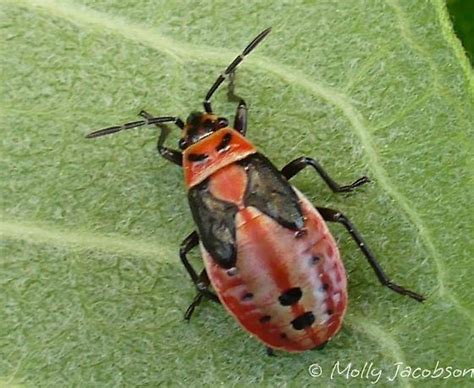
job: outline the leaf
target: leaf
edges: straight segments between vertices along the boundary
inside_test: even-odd
[[[415,2],[392,0],[373,2],[179,2],[40,1],[2,1],[2,30],[6,44],[2,57],[2,219],[0,380],[4,385],[65,386],[252,384],[341,385],[367,386],[378,378],[373,368],[381,369],[380,383],[401,386],[457,384],[468,386],[469,377],[449,377],[446,369],[440,378],[393,377],[399,365],[415,368],[471,368],[474,287],[472,276],[472,173],[473,73],[452,31],[443,1]],[[355,245],[339,226],[331,227],[340,244],[349,278],[350,303],[344,328],[323,351],[265,357],[263,346],[243,332],[220,306],[204,302],[188,325],[181,318],[194,293],[176,254],[181,241],[193,228],[179,169],[157,157],[154,144],[158,135],[154,128],[131,131],[92,141],[83,138],[88,131],[133,120],[142,108],[157,114],[177,114],[185,118],[188,112],[199,109],[205,93],[220,72],[259,31],[273,25],[273,32],[237,71],[237,90],[250,104],[249,138],[279,166],[302,155],[318,158],[336,180],[345,184],[367,173],[374,182],[354,195],[335,195],[309,170],[294,181],[316,204],[340,209],[352,219],[377,255],[383,268],[395,281],[428,296],[427,303],[419,304],[382,288]],[[229,117],[236,110],[220,90],[213,107]],[[317,362],[322,368],[322,376],[312,379],[307,368]],[[372,374],[355,373],[372,362]],[[349,362],[354,374],[345,376]]]

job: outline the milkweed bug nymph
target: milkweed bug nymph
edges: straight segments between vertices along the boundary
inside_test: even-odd
[[[185,185],[196,230],[187,236],[181,244],[179,256],[197,291],[196,295],[185,314],[185,319],[189,319],[204,298],[222,304],[241,326],[266,345],[269,354],[273,354],[273,348],[294,352],[321,348],[340,330],[347,305],[347,283],[345,270],[336,244],[325,222],[341,223],[349,233],[374,271],[381,284],[396,292],[422,302],[424,297],[391,281],[351,221],[340,211],[322,207],[315,207],[288,181],[309,165],[336,194],[350,192],[370,181],[365,175],[347,186],[336,183],[317,161],[309,157],[298,157],[279,170],[245,138],[248,123],[246,101],[234,94],[234,73],[239,64],[270,32],[270,27],[260,33],[229,65],[211,86],[203,101],[204,111],[191,113],[185,122],[177,116],[165,116],[155,117],[144,111],[140,112],[141,120],[107,128],[90,133],[86,138],[93,138],[147,125],[157,125],[161,130],[157,145],[158,151],[168,161],[183,167]],[[213,113],[211,98],[227,78],[229,78],[229,96],[238,102],[233,126],[226,118]],[[165,123],[174,123],[182,133],[178,151],[164,146],[168,132],[161,126]],[[206,268],[199,273],[188,260],[188,252],[199,245]]]

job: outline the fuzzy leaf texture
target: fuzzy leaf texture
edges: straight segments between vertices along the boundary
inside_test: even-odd
[[[472,191],[473,85],[470,65],[453,33],[443,1],[402,1],[211,1],[207,2],[3,0],[1,4],[2,50],[1,62],[2,168],[2,248],[0,262],[0,383],[7,386],[119,386],[194,385],[205,386],[261,383],[266,385],[369,386],[376,377],[331,375],[335,363],[361,370],[366,362],[383,371],[380,386],[469,386],[473,378],[389,378],[395,373],[396,363],[433,370],[438,360],[440,367],[473,368]],[[317,205],[339,209],[351,218],[394,281],[429,297],[423,305],[381,287],[365,260],[341,226],[332,225],[348,273],[350,301],[344,327],[324,350],[267,357],[262,345],[241,330],[221,306],[208,302],[200,306],[190,323],[183,322],[183,313],[195,293],[177,255],[180,242],[193,228],[180,169],[159,157],[155,148],[157,128],[143,128],[93,140],[83,138],[89,131],[134,120],[142,108],[156,115],[180,115],[184,120],[190,111],[202,109],[201,100],[216,77],[258,32],[271,25],[274,31],[239,68],[235,87],[249,104],[249,138],[279,167],[302,154],[316,158],[341,185],[367,174],[373,183],[351,195],[334,195],[312,171],[306,171],[293,182]],[[225,84],[213,100],[215,112],[232,118],[236,104],[226,101]],[[323,368],[321,377],[310,377],[308,367],[316,362]],[[174,128],[169,144],[175,145],[180,135]],[[193,262],[201,266],[199,252],[193,253]]]

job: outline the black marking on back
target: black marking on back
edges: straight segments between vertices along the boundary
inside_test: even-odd
[[[220,143],[219,144],[216,148],[217,152],[225,150],[229,145],[231,141],[232,137],[231,133],[226,133],[222,138]]]
[[[302,330],[310,326],[314,323],[315,319],[315,318],[314,314],[310,311],[302,314],[296,318],[292,321],[291,322],[292,325],[295,330]]]
[[[235,216],[238,210],[236,205],[215,198],[208,190],[208,179],[199,184],[189,189],[188,194],[189,205],[202,242],[205,248],[217,263],[222,267],[227,269],[235,267],[236,258],[235,235]]]
[[[279,301],[282,306],[290,306],[298,302],[302,296],[302,292],[301,288],[297,287],[296,287],[288,289],[279,296]]]
[[[294,230],[298,230],[304,227],[304,222],[302,213],[296,193],[288,182],[270,161],[264,156],[258,153],[251,155],[239,162],[242,165],[246,168],[248,177],[248,183],[244,199],[245,206],[253,206],[285,227]]]
[[[208,158],[208,155],[206,154],[202,154],[190,153],[187,158],[191,162],[195,162],[202,161]]]

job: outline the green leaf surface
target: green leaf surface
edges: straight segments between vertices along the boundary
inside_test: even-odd
[[[1,3],[2,51],[1,60],[2,169],[2,247],[0,263],[0,383],[7,386],[155,386],[159,384],[208,386],[262,383],[267,385],[370,386],[377,380],[379,386],[473,386],[473,377],[449,377],[445,370],[440,378],[393,377],[398,363],[415,368],[472,368],[474,287],[472,258],[473,84],[471,68],[451,28],[443,1],[312,1],[244,2],[240,1],[176,2],[5,0]],[[237,90],[250,104],[249,138],[279,166],[304,154],[318,159],[338,182],[347,183],[366,173],[374,182],[354,195],[333,195],[312,171],[305,171],[294,182],[316,204],[342,210],[358,226],[388,274],[398,282],[429,297],[423,305],[383,288],[343,228],[330,226],[340,245],[349,278],[350,302],[344,328],[324,350],[266,357],[263,347],[240,328],[220,306],[205,302],[188,325],[181,316],[195,293],[176,254],[181,241],[193,228],[182,182],[182,171],[155,155],[156,129],[143,129],[95,140],[83,139],[90,130],[134,120],[141,109],[184,117],[192,110],[200,109],[204,94],[221,71],[259,31],[270,25],[274,31],[238,70]],[[356,371],[371,363],[382,375],[330,375],[337,362],[341,369],[350,364]],[[214,102],[214,110],[231,117],[235,108],[220,91]],[[321,377],[310,377],[308,367],[316,362],[323,368]]]

